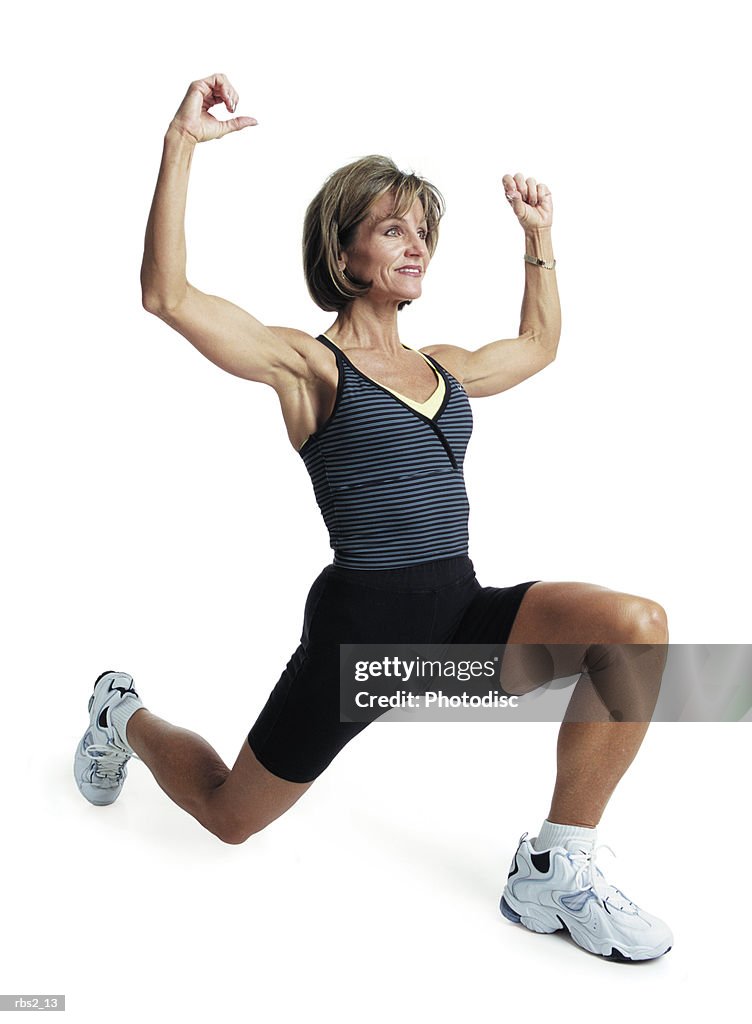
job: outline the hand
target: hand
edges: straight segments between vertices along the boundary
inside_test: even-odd
[[[515,214],[525,230],[537,230],[551,227],[553,213],[552,196],[547,186],[543,184],[537,184],[535,179],[531,177],[526,179],[519,172],[513,176],[505,174],[502,179],[506,195]]]
[[[217,138],[257,123],[256,118],[241,116],[223,121],[219,120],[207,111],[219,103],[223,103],[231,113],[235,111],[238,100],[238,94],[225,75],[217,74],[191,83],[185,96],[170,125],[197,143]]]

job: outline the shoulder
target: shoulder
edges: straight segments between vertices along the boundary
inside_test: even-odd
[[[439,345],[429,345],[418,349],[422,354],[431,356],[456,378],[458,382],[463,385],[468,375],[468,360],[471,356],[472,352],[457,346],[441,344]]]
[[[291,357],[285,360],[286,372],[280,381],[282,388],[299,386],[303,383],[330,378],[336,371],[336,357],[328,347],[311,334],[295,328],[276,326],[271,326],[267,328]]]

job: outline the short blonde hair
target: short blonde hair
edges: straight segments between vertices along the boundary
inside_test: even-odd
[[[370,154],[334,171],[327,179],[308,207],[305,215],[303,237],[303,256],[305,277],[308,290],[315,303],[325,311],[341,311],[355,298],[367,294],[371,284],[360,284],[342,275],[338,267],[338,255],[351,244],[360,223],[365,219],[372,204],[385,193],[393,191],[395,199],[394,216],[403,216],[418,198],[422,203],[427,226],[426,244],[431,257],[437,245],[439,223],[446,209],[442,194],[428,181],[412,172],[402,172],[389,157]],[[397,307],[401,309],[411,301],[406,300]]]

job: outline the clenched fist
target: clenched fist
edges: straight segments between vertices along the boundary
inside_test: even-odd
[[[513,176],[505,174],[502,179],[506,197],[509,201],[516,216],[525,230],[532,230],[551,227],[553,211],[552,197],[551,193],[546,185],[536,183],[535,179],[531,177],[526,178],[519,172]]]

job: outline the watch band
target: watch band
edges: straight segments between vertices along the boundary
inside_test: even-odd
[[[525,261],[533,265],[548,269],[554,269],[556,265],[556,260],[548,261],[536,257],[532,257],[525,252],[524,257]]]

